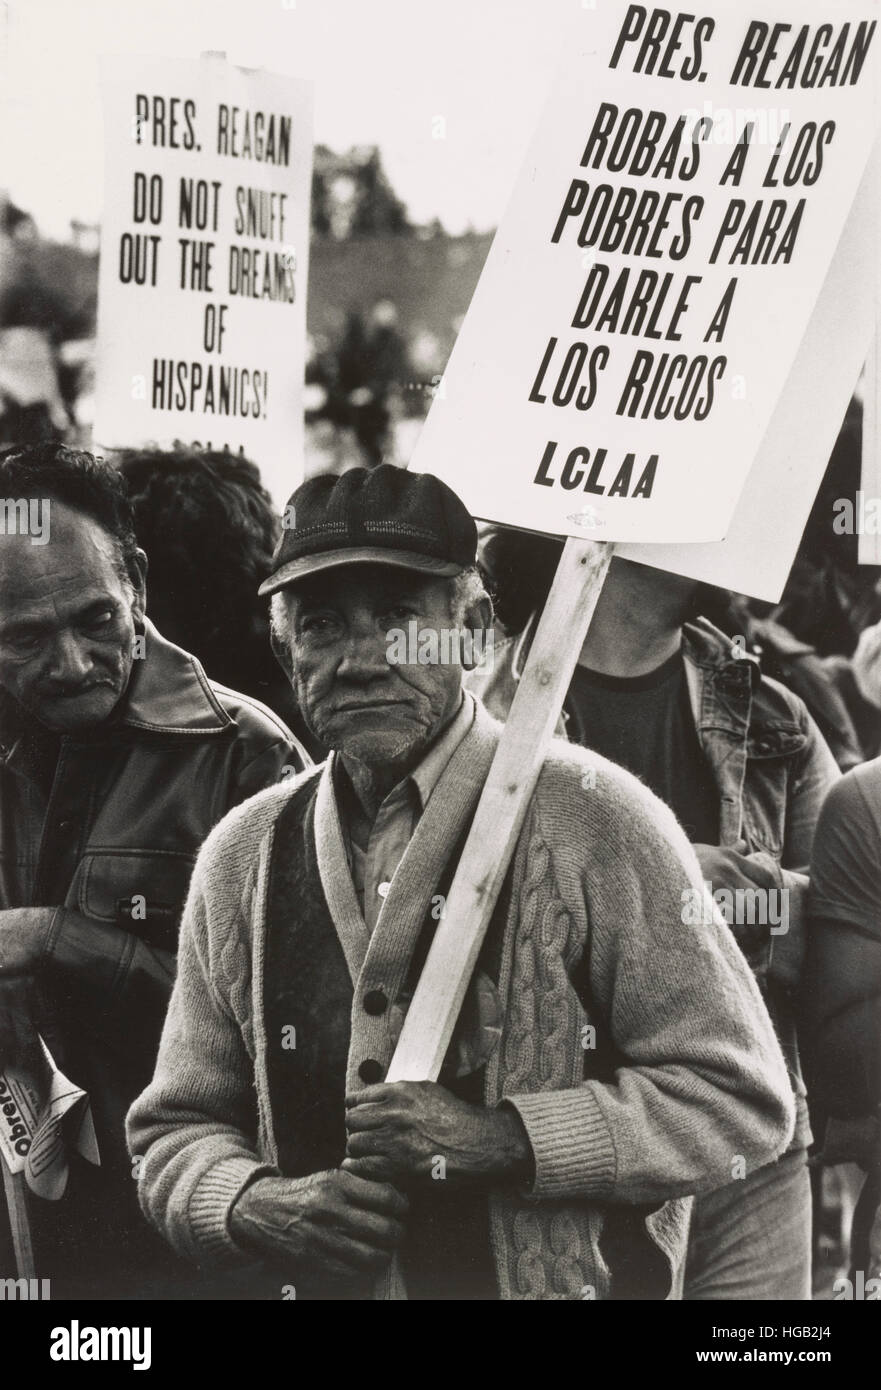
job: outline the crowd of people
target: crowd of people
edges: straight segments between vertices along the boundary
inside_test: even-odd
[[[824,657],[758,604],[614,557],[437,1082],[384,1081],[542,612],[561,543],[477,525],[442,481],[386,465],[312,477],[291,496],[282,527],[254,465],[227,453],[128,451],[109,461],[49,440],[0,452],[0,493],[8,522],[0,536],[0,1070],[39,1071],[41,1037],[61,1070],[90,1096],[101,1165],[72,1152],[62,1200],[28,1199],[35,1251],[56,1298],[370,1299],[809,1300],[819,1165],[850,1161],[866,1173],[854,1221],[849,1278],[881,1281],[881,757],[881,626],[865,628],[853,659]],[[459,643],[454,659],[390,661],[389,633],[415,623],[419,632],[494,633],[493,644]],[[44,510],[46,544],[15,524],[32,500]],[[11,1267],[10,1229],[0,1211],[0,1254]]]

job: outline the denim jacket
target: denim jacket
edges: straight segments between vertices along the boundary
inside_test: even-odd
[[[755,656],[739,652],[731,640],[705,618],[683,626],[682,653],[697,735],[719,791],[720,845],[755,858],[774,875],[778,888],[788,890],[788,931],[777,935],[768,929],[759,952],[748,952],[792,1072],[797,1095],[803,1096],[795,1039],[795,997],[805,953],[807,875],[815,827],[824,798],[841,773],[824,739],[801,699],[762,672]],[[534,616],[522,633],[496,640],[491,659],[468,675],[465,683],[497,719],[507,717],[537,623]],[[809,1132],[802,1103],[796,1133],[797,1142],[808,1143]],[[563,713],[557,733],[566,736],[566,717]]]

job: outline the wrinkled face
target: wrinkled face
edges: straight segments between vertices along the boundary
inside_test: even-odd
[[[311,730],[325,744],[371,767],[394,767],[403,772],[413,767],[457,708],[461,696],[462,668],[458,662],[419,663],[390,660],[389,630],[407,631],[414,619],[419,633],[452,629],[449,580],[435,580],[386,566],[355,565],[319,573],[286,593],[291,636],[292,678],[300,709]]]
[[[113,540],[95,521],[60,502],[51,501],[51,535],[46,545],[32,545],[27,535],[0,535],[0,685],[46,728],[63,734],[92,729],[107,719],[126,690],[132,668],[135,622],[144,615],[143,576],[137,593],[119,575]]]

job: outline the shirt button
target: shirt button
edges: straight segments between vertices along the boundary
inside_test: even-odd
[[[366,1059],[359,1065],[358,1074],[361,1080],[366,1084],[374,1084],[380,1082],[384,1075],[385,1070],[381,1064],[374,1059]]]
[[[378,885],[377,889],[378,895],[384,899],[387,895],[390,889],[390,882],[384,881]]]
[[[382,990],[376,989],[367,992],[364,997],[363,1003],[365,1011],[370,1015],[380,1015],[384,1013],[388,1006],[388,999]]]
[[[58,822],[58,829],[63,832],[69,831],[74,826],[74,821],[70,819],[63,819]]]

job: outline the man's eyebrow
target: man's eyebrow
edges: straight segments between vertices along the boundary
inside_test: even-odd
[[[108,610],[115,611],[119,608],[119,601],[110,596],[92,601],[76,612],[73,616],[75,620],[87,619],[91,616],[96,616]]]
[[[53,630],[55,623],[47,619],[20,617],[15,617],[5,621],[0,621],[0,630],[4,635],[12,636],[30,633],[37,635]],[[116,612],[119,606],[118,601],[110,597],[94,600],[66,618],[66,625],[76,625],[109,610]]]

